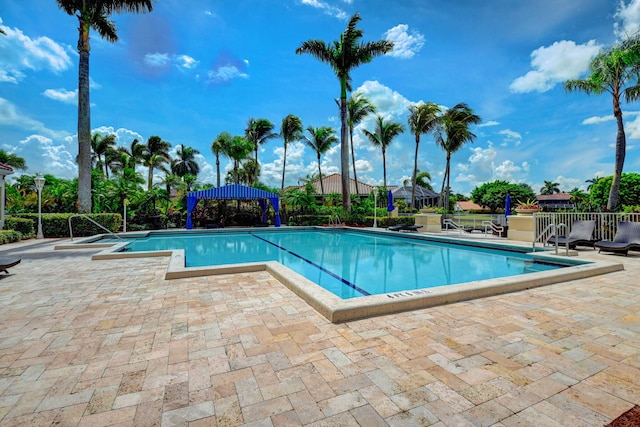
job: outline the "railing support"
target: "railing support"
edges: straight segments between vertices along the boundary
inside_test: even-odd
[[[71,216],[70,216],[68,220],[69,229],[70,233],[70,240],[73,241],[72,223],[71,222],[72,218],[79,217],[83,217],[92,223],[96,225],[104,230],[109,234],[117,238],[122,241],[124,241],[121,237],[117,235],[92,219],[85,214],[75,214]]]

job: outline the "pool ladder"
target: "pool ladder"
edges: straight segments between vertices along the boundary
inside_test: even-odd
[[[117,235],[108,229],[89,217],[85,214],[75,214],[71,216],[70,216],[68,220],[69,229],[70,233],[70,240],[73,241],[72,223],[71,222],[72,218],[78,217],[82,217],[99,227],[107,232],[108,234],[113,236],[122,241],[124,241],[121,237]]]
[[[341,225],[340,219],[338,215],[335,216],[335,220],[332,214],[329,218],[329,226],[332,227],[337,227]]]

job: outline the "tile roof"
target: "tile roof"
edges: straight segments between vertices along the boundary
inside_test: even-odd
[[[540,195],[536,197],[538,201],[547,201],[554,200],[552,201],[565,200],[569,200],[571,199],[571,195],[567,193],[555,193],[557,194],[545,195]]]
[[[323,176],[322,180],[325,194],[338,193],[342,193],[341,174],[335,173],[334,174]],[[358,181],[359,196],[367,196],[377,187]],[[311,182],[311,183],[315,190],[316,194],[321,194],[320,180],[318,179]],[[356,194],[356,181],[349,177],[350,185],[350,194]]]

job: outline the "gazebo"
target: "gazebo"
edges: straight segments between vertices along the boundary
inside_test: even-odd
[[[187,193],[187,212],[186,229],[193,229],[192,212],[197,205],[198,201],[202,199],[207,200],[257,200],[261,208],[263,221],[266,222],[267,218],[267,202],[270,202],[275,212],[275,226],[280,227],[281,223],[279,215],[279,197],[277,194],[255,188],[237,184],[231,184],[226,186],[191,192]]]

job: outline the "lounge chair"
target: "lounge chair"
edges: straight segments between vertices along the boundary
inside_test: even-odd
[[[0,272],[5,272],[3,273],[9,274],[8,272],[8,268],[10,268],[20,263],[22,259],[18,258],[0,258]]]
[[[577,220],[572,223],[571,230],[568,236],[553,236],[546,242],[549,244],[556,244],[566,246],[568,245],[570,249],[574,249],[577,245],[593,247],[596,241],[593,237],[596,224],[596,220]]]
[[[397,232],[404,231],[410,231],[417,232],[419,228],[421,228],[424,226],[420,225],[412,225],[403,224],[399,225],[396,225],[388,227],[387,229],[391,231],[399,231]]]
[[[634,222],[622,221],[618,223],[618,227],[613,241],[602,241],[596,242],[594,246],[599,249],[600,252],[604,251],[607,252],[622,253],[626,256],[629,250],[640,250],[640,223]]]

